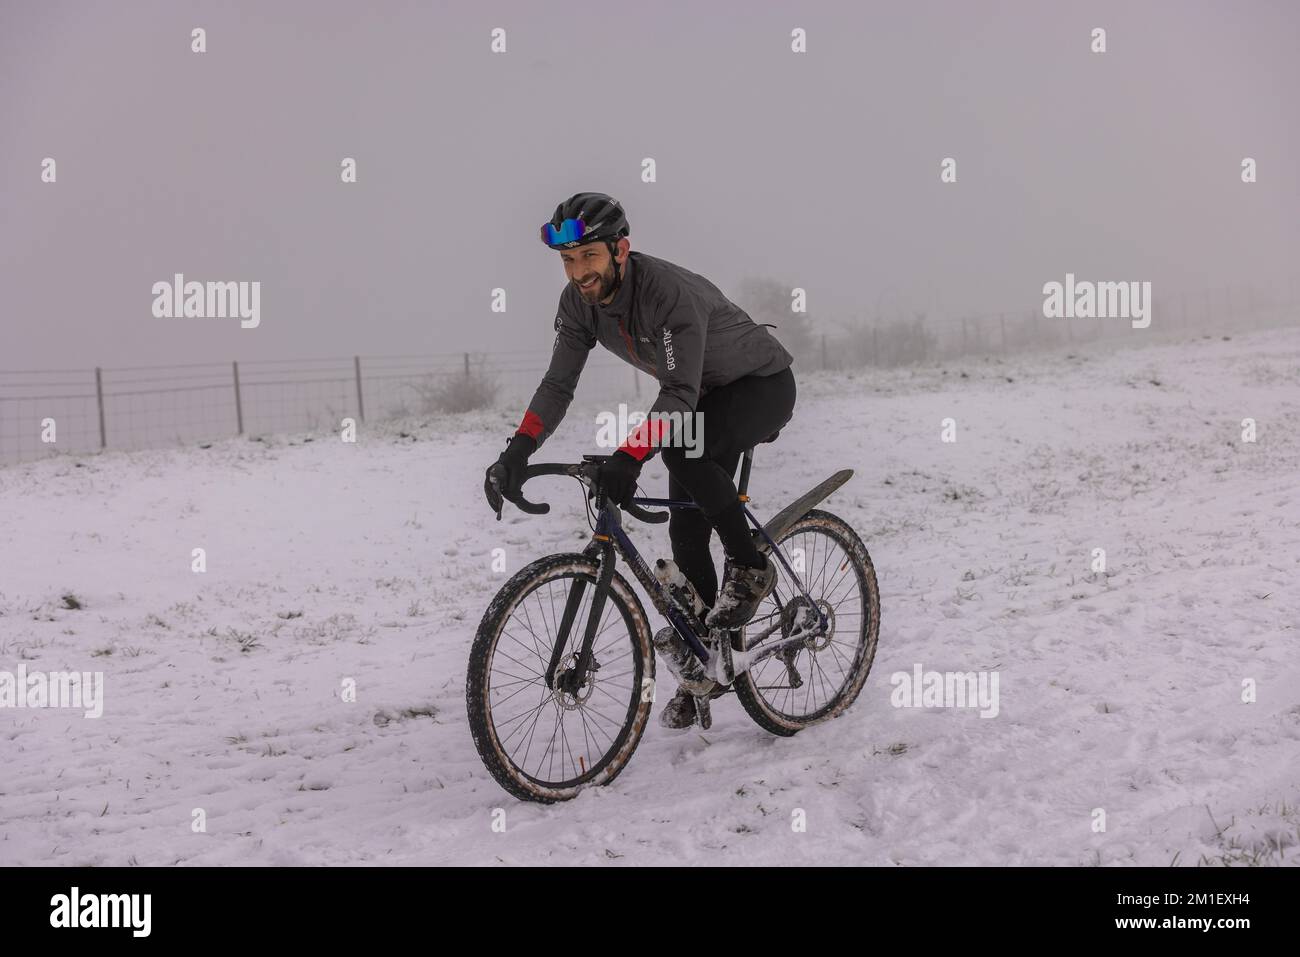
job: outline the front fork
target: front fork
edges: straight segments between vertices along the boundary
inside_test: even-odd
[[[586,624],[581,647],[575,666],[560,676],[560,690],[576,695],[584,684],[591,665],[596,631],[603,612],[614,574],[616,558],[612,542],[608,536],[598,536],[592,540],[584,550],[583,555],[598,560],[598,571],[589,617]],[[547,688],[557,690],[557,672],[587,584],[584,579],[577,579],[568,595],[545,677]]]

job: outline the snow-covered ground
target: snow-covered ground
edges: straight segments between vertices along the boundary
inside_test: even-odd
[[[857,526],[875,560],[884,605],[879,650],[864,693],[846,716],[784,740],[759,730],[730,696],[716,703],[712,731],[673,734],[652,723],[630,765],[612,785],[556,806],[521,804],[503,793],[482,767],[465,722],[466,654],[482,611],[508,575],[537,556],[582,547],[589,534],[574,483],[538,482],[529,495],[552,502],[551,515],[493,517],[482,498],[482,478],[521,410],[368,427],[354,446],[327,435],[230,441],[213,447],[53,459],[0,470],[0,671],[103,671],[104,717],[65,710],[0,709],[0,864],[642,863],[1097,864],[1300,861],[1300,596],[1292,581],[1300,571],[1300,335],[1282,330],[1103,354],[963,362],[925,369],[802,377],[794,422],[757,453],[751,495],[762,517],[841,466],[857,473],[825,506]],[[1000,713],[891,707],[891,674],[924,670],[998,672]],[[536,461],[572,461],[593,448],[595,404],[581,400]],[[634,528],[646,555],[668,555],[665,525]],[[657,460],[642,482],[660,494],[666,480]],[[207,573],[191,571],[192,549],[206,549]],[[939,440],[945,417],[956,419],[956,443]],[[1258,442],[1240,440],[1246,417],[1258,422]],[[357,702],[340,700],[343,679],[356,679]],[[506,573],[490,568],[495,547],[507,549]],[[1107,572],[1091,571],[1095,548],[1106,549]],[[206,813],[206,833],[192,830],[195,808]],[[790,826],[796,808],[806,814],[806,832]],[[504,808],[505,832],[493,831],[495,808]],[[1248,678],[1258,700],[1242,702]]]

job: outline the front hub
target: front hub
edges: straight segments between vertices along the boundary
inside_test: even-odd
[[[566,710],[575,710],[582,707],[591,696],[595,689],[596,680],[595,673],[598,669],[598,663],[593,659],[587,672],[580,685],[577,680],[577,653],[571,653],[561,660],[556,675],[554,696],[557,703]]]

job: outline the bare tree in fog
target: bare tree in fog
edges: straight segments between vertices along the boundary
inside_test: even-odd
[[[800,313],[792,311],[792,291],[796,286],[765,278],[748,277],[741,281],[739,293],[735,300],[756,323],[768,323],[775,326],[775,334],[782,344],[801,365],[821,364],[818,349],[818,339],[813,322],[807,313]]]

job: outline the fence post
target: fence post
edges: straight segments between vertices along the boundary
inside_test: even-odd
[[[823,371],[828,369],[826,337],[826,336],[824,332],[821,337],[821,347],[822,367]]]
[[[364,412],[362,382],[361,365],[359,356],[354,356],[354,363],[356,390],[358,407],[358,420],[364,422]]]
[[[241,394],[238,366],[237,361],[232,362],[235,405],[237,421],[237,434],[244,435]]]
[[[964,316],[961,318],[962,336],[962,354],[965,355],[969,353],[967,325],[967,320]]]
[[[101,450],[106,449],[106,437],[105,418],[102,383],[102,371],[100,367],[96,367],[95,371],[99,426],[101,445]]]
[[[872,328],[872,361],[877,367],[881,366],[880,356],[878,344],[878,323],[873,319]]]
[[[467,380],[470,376],[470,364],[469,355],[467,352],[463,354],[464,364],[464,374]]]
[[[1005,328],[1005,313],[999,313],[999,320],[1001,350],[1004,355],[1007,351],[1006,333]]]

